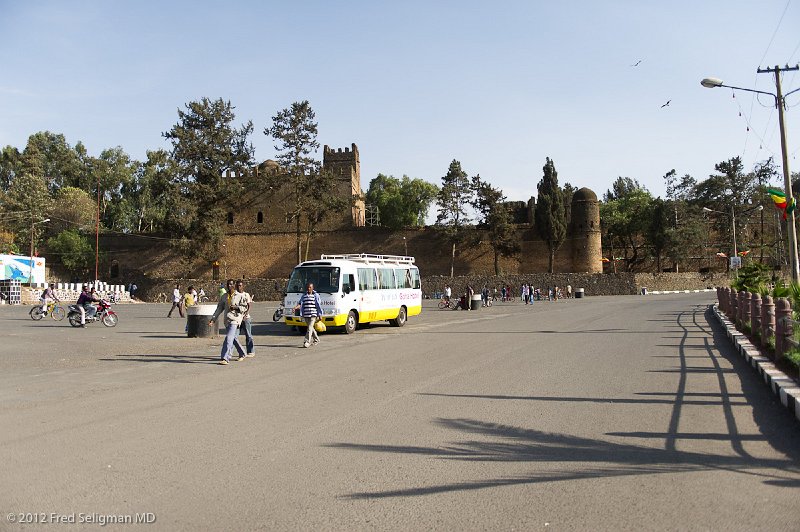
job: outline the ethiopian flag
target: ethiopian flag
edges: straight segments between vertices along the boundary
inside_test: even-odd
[[[788,201],[784,192],[769,188],[767,191],[770,195],[776,207],[783,212],[783,219],[786,220],[787,218],[787,214],[792,212],[795,208],[796,204],[793,197],[790,202],[786,202]]]

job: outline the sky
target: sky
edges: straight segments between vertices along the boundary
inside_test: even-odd
[[[453,158],[467,171],[502,189],[511,201],[533,197],[547,157],[554,160],[560,183],[592,188],[600,197],[619,176],[635,178],[655,195],[664,195],[663,175],[672,169],[702,180],[713,174],[715,164],[739,155],[748,169],[772,156],[780,166],[780,134],[772,98],[723,88],[705,89],[699,80],[714,76],[731,85],[774,93],[774,75],[756,73],[757,68],[800,62],[800,0],[654,1],[637,0],[549,2],[389,1],[94,1],[0,0],[0,146],[24,147],[30,134],[45,130],[64,134],[70,146],[82,141],[92,156],[119,145],[134,159],[144,160],[147,150],[170,147],[161,135],[177,123],[179,108],[204,97],[225,99],[235,105],[236,125],[252,120],[256,161],[276,157],[272,139],[263,133],[279,110],[307,99],[316,113],[320,143],[334,148],[359,146],[363,190],[378,173],[424,179],[439,184]],[[800,94],[788,96],[786,117],[790,169],[800,170]],[[783,93],[800,88],[800,74],[788,73],[783,76]]]

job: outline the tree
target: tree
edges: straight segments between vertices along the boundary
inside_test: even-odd
[[[48,251],[59,256],[61,262],[67,270],[73,273],[82,273],[87,270],[93,257],[93,247],[87,238],[75,230],[66,230],[61,232],[56,236],[47,240]]]
[[[442,185],[437,196],[438,213],[436,225],[443,233],[446,239],[452,246],[450,276],[454,276],[454,266],[457,243],[464,239],[466,227],[470,220],[465,208],[472,203],[473,189],[467,173],[463,171],[459,161],[453,160],[450,164],[446,175],[442,177]]]
[[[712,175],[707,179],[697,184],[694,189],[695,201],[699,207],[706,207],[726,214],[710,217],[716,232],[723,237],[725,244],[724,248],[732,253],[732,247],[728,247],[733,240],[731,216],[735,217],[736,232],[740,242],[745,242],[749,235],[742,230],[749,219],[739,215],[755,198],[758,188],[758,177],[753,173],[745,173],[741,159],[737,156],[714,165],[718,173]]]
[[[572,201],[574,194],[578,189],[570,184],[571,183],[566,182],[562,188],[562,197],[564,206],[565,216],[565,222],[567,227],[569,227],[571,223],[571,214]]]
[[[471,180],[475,196],[473,205],[479,216],[479,227],[487,229],[494,255],[494,267],[495,275],[500,275],[499,260],[500,256],[507,257],[515,255],[520,251],[521,246],[506,203],[506,198],[501,190],[493,187],[487,182],[482,180],[478,174]]]
[[[172,158],[176,165],[176,174],[182,194],[183,204],[172,206],[177,210],[182,210],[186,215],[185,232],[178,235],[193,242],[186,251],[191,255],[200,255],[208,259],[216,258],[220,255],[223,233],[222,224],[230,201],[242,191],[240,178],[252,167],[253,148],[248,138],[254,128],[250,120],[238,129],[232,125],[235,118],[234,107],[221,99],[213,100],[204,97],[198,102],[186,103],[186,111],[178,110],[178,123],[162,135],[172,143]],[[233,178],[225,177],[228,170],[233,174]]]
[[[377,206],[380,217],[380,225],[396,230],[405,227],[412,227],[424,225],[430,204],[438,192],[438,187],[421,179],[412,179],[407,176],[403,176],[402,180],[384,174],[380,174],[371,181],[365,197],[365,203]]]
[[[100,188],[100,219],[102,225],[112,230],[121,231],[130,230],[125,221],[130,215],[130,195],[123,193],[129,190],[139,163],[132,161],[121,147],[104,150],[94,162],[93,172],[95,180],[93,184],[94,195],[96,199],[98,183]]]
[[[86,230],[93,229],[96,215],[96,207],[95,200],[85,191],[75,187],[66,186],[60,189],[56,194],[50,215],[51,219],[50,226],[55,232],[67,230]]]
[[[25,149],[21,155],[21,171],[30,174],[46,178],[46,182],[51,193],[64,186],[78,186],[81,167],[77,154],[68,144],[63,134],[58,134],[47,131],[32,134],[29,138]]]
[[[648,228],[648,217],[651,212],[652,195],[634,179],[619,177],[615,183],[613,190],[606,193],[600,206],[601,222],[607,238],[616,242],[622,242],[625,261],[627,271],[632,271],[648,257],[644,250],[647,243],[646,235]]]
[[[270,188],[289,187],[291,192],[291,204],[286,217],[295,223],[297,263],[303,262],[302,239],[304,232],[306,245],[305,256],[307,257],[311,241],[319,224],[330,214],[341,211],[351,202],[337,194],[335,178],[331,172],[323,171],[320,162],[311,155],[320,148],[317,139],[318,125],[315,119],[315,114],[308,101],[293,102],[290,107],[280,111],[272,118],[273,126],[264,129],[264,134],[269,135],[276,141],[275,148],[278,152],[276,159],[285,172],[273,175],[269,179]]]
[[[22,249],[26,248],[25,244],[32,242],[35,247],[39,240],[42,233],[41,224],[31,225],[31,223],[43,220],[49,216],[52,205],[52,200],[44,177],[27,174],[23,174],[16,177],[12,183],[6,198],[6,213],[11,215],[13,221],[8,224],[15,234],[17,245]]]
[[[4,148],[0,154],[0,190],[4,191],[8,191],[15,176],[20,173],[20,163],[21,155],[17,149],[9,145]]]
[[[648,218],[647,235],[655,262],[656,273],[660,273],[662,269],[661,261],[662,257],[669,246],[673,227],[670,215],[670,205],[664,200],[659,197],[654,199],[650,205],[650,210]]]
[[[547,243],[549,254],[549,272],[554,273],[554,260],[555,254],[566,238],[566,225],[562,192],[558,185],[557,174],[553,161],[547,158],[543,170],[544,174],[537,186],[537,201],[535,211],[535,228],[540,237]]]
[[[603,201],[608,201],[622,198],[635,192],[643,189],[642,185],[635,179],[628,177],[621,177],[621,176],[616,179],[612,185],[612,189],[609,190],[604,194]]]
[[[122,194],[127,203],[125,228],[133,232],[143,232],[167,231],[182,234],[187,230],[183,223],[186,218],[180,210],[170,207],[183,205],[174,165],[169,157],[168,153],[163,150],[147,151],[147,160],[137,165],[131,180],[123,186]]]

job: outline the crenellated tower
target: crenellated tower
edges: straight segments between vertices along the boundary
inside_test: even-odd
[[[358,149],[355,143],[351,143],[351,148],[339,148],[335,150],[326,145],[323,149],[323,168],[332,172],[338,181],[337,188],[342,197],[350,198],[354,196],[361,198],[362,192],[360,181],[360,162]],[[358,227],[365,226],[365,206],[362,199],[357,199],[353,205],[351,211],[352,225]]]

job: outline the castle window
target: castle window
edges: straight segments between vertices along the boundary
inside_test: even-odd
[[[227,217],[227,223],[229,224],[233,224],[233,214],[232,212],[228,212]]]
[[[258,224],[262,224],[263,222],[263,212],[261,211],[260,210],[257,214],[257,222]]]

